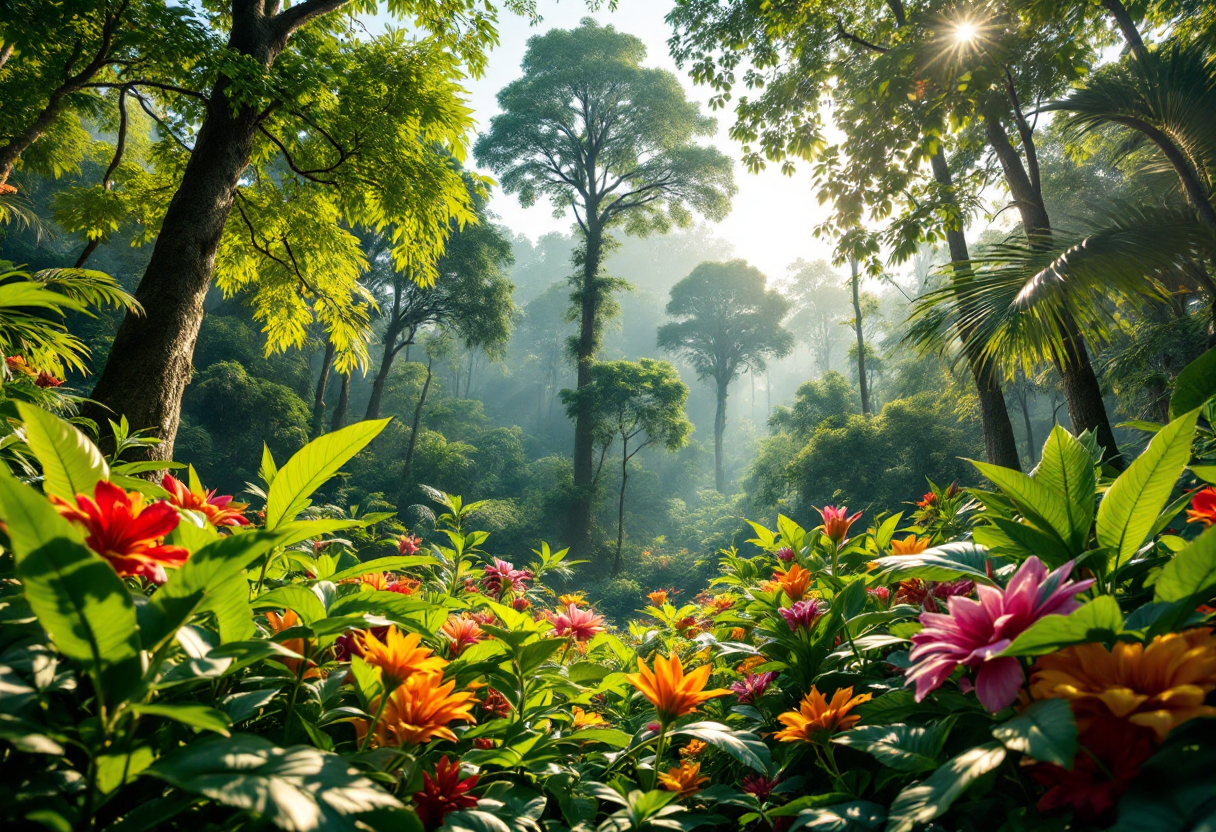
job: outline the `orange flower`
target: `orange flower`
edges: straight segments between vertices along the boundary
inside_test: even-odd
[[[76,505],[54,495],[49,497],[58,512],[68,520],[86,528],[85,543],[94,551],[110,562],[120,577],[144,577],[155,584],[163,584],[167,579],[165,567],[180,567],[189,556],[188,550],[181,546],[163,545],[163,538],[176,528],[180,519],[173,506],[163,501],[145,505],[143,496],[136,492],[129,493],[105,480],[96,483],[92,500],[82,493],[75,496]]]
[[[681,799],[689,797],[700,791],[703,784],[709,781],[709,777],[700,775],[700,764],[685,761],[677,768],[671,768],[665,773],[659,773],[658,779],[664,789],[668,791],[676,792]]]
[[[1211,627],[1157,636],[1147,647],[1138,643],[1117,642],[1112,649],[1096,643],[1068,647],[1039,659],[1034,668],[1030,691],[1035,699],[1063,698],[1070,701],[1082,731],[1092,716],[1106,712],[1134,725],[1152,729],[1159,741],[1178,725],[1195,717],[1216,715],[1216,708],[1204,704],[1207,695],[1216,688],[1216,638]]]
[[[273,611],[266,612],[266,619],[273,632],[277,634],[301,625],[300,621],[295,611],[287,610],[281,615]],[[302,678],[317,678],[320,674],[313,661],[280,656],[275,658],[295,674],[299,675],[302,662],[307,661],[308,668]],[[302,656],[308,657],[308,641],[302,638],[292,638],[277,642],[284,648]]]
[[[1191,508],[1186,511],[1188,523],[1200,523],[1209,528],[1216,523],[1216,487],[1209,486],[1195,493],[1191,502]]]
[[[780,584],[781,588],[792,601],[799,601],[805,596],[813,577],[811,572],[797,564],[792,564],[788,571],[777,570],[774,574],[774,579]]]
[[[607,725],[608,724],[600,714],[595,712],[586,712],[579,706],[572,706],[573,726],[576,728],[581,728]]]
[[[447,619],[440,629],[440,633],[448,640],[450,652],[453,657],[458,657],[466,649],[484,639],[484,634],[477,621],[465,612],[458,616],[454,614]]]
[[[420,672],[413,674],[391,693],[375,730],[373,745],[379,747],[394,746],[401,747],[426,743],[435,738],[456,741],[456,734],[447,726],[454,721],[476,722],[470,711],[475,703],[473,694],[466,691],[454,692],[456,681],[443,682],[442,674],[437,672]],[[355,725],[362,742],[362,734],[366,732],[366,721]],[[373,713],[380,708],[380,698],[369,704]]]
[[[668,594],[666,590],[658,590],[648,593],[647,597],[651,604],[656,607],[662,607],[667,602]]]
[[[730,638],[735,641],[739,641],[745,638],[747,634],[745,629],[742,627],[733,627],[730,633]]]
[[[699,755],[705,751],[708,747],[706,743],[697,739],[692,739],[684,747],[679,750],[680,757],[694,757]]]
[[[446,660],[433,654],[430,648],[420,646],[421,638],[417,633],[402,634],[395,625],[388,627],[383,643],[368,631],[361,634],[362,657],[368,664],[380,669],[382,681],[386,689],[391,690],[402,684],[412,676],[421,673],[441,672],[447,664]]]
[[[352,583],[358,583],[374,591],[386,591],[389,585],[387,576],[382,572],[373,572],[364,574],[353,580]]]
[[[697,706],[707,700],[729,693],[726,689],[704,690],[711,672],[709,664],[698,667],[686,676],[677,654],[673,653],[669,658],[655,655],[653,671],[638,658],[639,673],[626,675],[627,680],[637,688],[655,707],[662,721],[667,722],[695,711]]]
[[[837,690],[829,703],[816,687],[812,686],[811,691],[802,700],[799,710],[786,712],[778,716],[778,720],[787,727],[774,735],[781,742],[807,741],[812,742],[850,728],[860,720],[860,716],[849,713],[854,707],[871,699],[871,694],[864,694],[853,697],[853,687]]]
[[[922,553],[928,548],[930,541],[929,537],[920,538],[913,534],[908,536],[902,541],[895,539],[891,540],[891,553],[894,555],[913,555]]]
[[[744,675],[751,673],[757,667],[765,663],[769,660],[764,656],[756,655],[743,660],[735,669],[737,673]]]
[[[194,493],[184,484],[169,474],[164,475],[161,485],[169,494],[169,502],[180,509],[201,512],[216,528],[223,527],[244,526],[250,523],[242,512],[248,507],[248,503],[234,503],[229,495],[217,496],[215,490],[206,491],[201,494]]]
[[[769,593],[776,593],[782,590],[781,584],[776,580],[764,580],[759,583],[759,589],[764,592]]]

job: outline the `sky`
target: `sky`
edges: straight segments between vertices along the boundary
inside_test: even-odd
[[[812,231],[828,213],[813,197],[808,171],[787,178],[774,167],[753,175],[736,161],[741,157],[741,146],[727,136],[733,114],[729,108],[715,112],[719,124],[713,143],[736,162],[735,182],[738,188],[729,217],[712,227],[717,235],[733,244],[736,255],[759,267],[771,280],[781,278],[794,260],[830,257],[830,246],[814,237]],[[499,111],[496,100],[498,90],[521,75],[520,66],[529,37],[554,28],[573,28],[588,15],[641,39],[648,46],[647,66],[664,68],[676,73],[690,98],[700,102],[708,114],[709,88],[694,86],[686,73],[678,70],[665,45],[672,31],[663,19],[672,3],[665,0],[620,0],[616,11],[589,12],[583,0],[539,0],[538,9],[544,21],[535,27],[526,19],[504,12],[499,27],[501,43],[490,55],[487,72],[479,79],[466,83],[480,130],[488,129],[490,118]],[[496,190],[490,206],[506,226],[535,240],[549,231],[569,232],[573,217],[555,219],[547,201],[525,210],[513,196]]]

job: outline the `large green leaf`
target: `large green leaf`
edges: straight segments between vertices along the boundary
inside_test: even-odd
[[[860,726],[834,737],[833,742],[869,753],[885,766],[902,772],[919,773],[934,770],[939,764],[938,758],[949,731],[950,723],[939,723],[932,726],[924,727],[901,724]]]
[[[1216,587],[1216,526],[1208,529],[1174,556],[1163,568],[1154,586],[1155,600],[1166,602],[1178,601],[1190,597],[1203,598]]]
[[[1151,531],[1161,511],[1167,503],[1174,486],[1190,458],[1191,442],[1198,416],[1198,410],[1192,410],[1172,421],[1153,437],[1147,448],[1113,483],[1100,505],[1097,517],[1097,535],[1099,544],[1115,553],[1115,563],[1122,563],[1135,554]]]
[[[287,585],[259,595],[252,603],[254,609],[274,609],[283,608],[294,610],[299,616],[302,624],[308,625],[325,618],[327,614],[326,609],[319,597],[310,590],[301,586]]]
[[[45,493],[73,501],[74,496],[79,493],[92,497],[97,481],[110,477],[106,460],[93,443],[75,427],[56,416],[32,404],[17,401],[18,411],[25,425],[26,442],[43,467],[44,478],[43,487]]]
[[[390,419],[362,421],[311,441],[276,472],[270,485],[267,498],[265,527],[270,530],[292,520],[309,505],[311,495],[383,430]]]
[[[231,720],[224,712],[205,705],[184,703],[151,704],[135,703],[130,706],[132,712],[141,715],[162,717],[202,730],[210,731],[228,737]]]
[[[683,726],[671,733],[675,735],[691,736],[723,750],[745,765],[767,775],[771,767],[771,759],[768,748],[754,733],[742,731],[734,731],[719,722],[705,721]]]
[[[1023,632],[1002,652],[1001,656],[1033,656],[1047,654],[1065,646],[1093,641],[1110,641],[1123,630],[1124,620],[1117,601],[1112,596],[1100,596],[1067,615],[1051,615],[1040,619]]]
[[[127,589],[108,562],[82,545],[78,531],[58,514],[45,497],[17,480],[0,464],[0,513],[7,524],[18,576],[26,600],[60,653],[82,663],[103,687],[106,702],[117,704],[138,687],[142,674],[135,608]]]
[[[326,579],[336,583],[373,572],[396,571],[413,567],[434,565],[438,562],[434,557],[421,555],[386,557],[363,562],[358,565],[341,571]]]
[[[146,772],[186,791],[201,794],[221,804],[253,813],[290,832],[354,832],[361,816],[382,810],[395,810],[400,813],[399,822],[407,825],[406,812],[401,803],[339,756],[301,745],[283,749],[260,737],[239,733],[227,738],[216,737],[198,740],[157,762]]]
[[[976,780],[995,769],[1004,761],[1007,751],[998,741],[972,748],[947,762],[925,780],[906,787],[895,799],[890,808],[886,832],[909,832],[943,814]]]
[[[1216,731],[1216,719],[1194,719],[1172,733],[1158,751],[1144,766],[1119,803],[1117,821],[1110,832],[1206,832],[1216,827]]]
[[[820,807],[813,807],[800,811],[790,831],[805,830],[812,832],[870,832],[881,828],[887,818],[886,808],[881,805],[866,801],[852,801]]]
[[[927,580],[944,581],[965,577],[984,583],[993,583],[987,572],[987,565],[991,556],[983,547],[967,542],[959,541],[933,547],[918,555],[903,555],[878,558],[877,564],[883,578],[888,581],[895,581],[913,577]]]
[[[1063,506],[1066,512],[1070,534],[1066,539],[1074,553],[1085,549],[1096,507],[1096,481],[1094,461],[1087,448],[1063,427],[1055,425],[1043,447],[1041,460],[1032,474],[1032,478],[1046,485],[1064,498]]]
[[[1058,492],[1045,481],[1033,478],[1016,470],[972,460],[972,464],[1013,502],[1019,513],[1042,531],[1055,534],[1065,545],[1072,537],[1072,527],[1066,507],[1064,495]]]
[[[1201,407],[1216,396],[1216,347],[1207,351],[1185,367],[1175,380],[1174,390],[1169,407],[1170,419],[1176,419],[1191,411]]]
[[[1077,750],[1077,726],[1068,701],[1061,698],[1036,702],[1019,715],[993,729],[993,736],[1010,750],[1022,753],[1037,761],[1053,764],[1070,770]]]

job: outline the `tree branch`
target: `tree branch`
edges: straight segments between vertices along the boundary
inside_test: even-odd
[[[312,20],[338,10],[352,0],[306,0],[275,15],[270,21],[276,41],[285,41],[293,32]]]
[[[319,184],[330,185],[337,185],[336,181],[317,177],[316,173],[326,172],[333,169],[323,170],[304,170],[299,167],[284,144],[260,123],[257,128],[279,148],[289,168],[298,175]]]
[[[855,44],[867,49],[881,54],[886,53],[888,49],[868,41],[856,35],[845,30],[841,21],[837,18],[836,25],[837,35],[839,39],[847,40]]]
[[[184,140],[177,136],[169,126],[154,110],[146,99],[135,89],[131,87],[130,92],[140,104],[142,109],[165,131],[165,133],[189,153],[193,153],[194,149],[187,144]]]
[[[204,93],[186,88],[147,79],[137,79],[123,82],[95,82],[82,84],[81,88],[119,88],[150,87],[193,97],[208,103],[209,99]]]

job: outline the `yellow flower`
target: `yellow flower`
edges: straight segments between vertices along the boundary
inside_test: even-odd
[[[456,741],[456,734],[447,726],[454,721],[476,722],[470,711],[475,703],[473,694],[466,691],[454,692],[455,681],[443,683],[442,674],[435,672],[421,672],[413,674],[390,694],[381,717],[375,728],[374,745],[378,747],[393,746],[410,746],[428,742],[435,737]],[[379,709],[380,702],[379,697],[370,704],[373,712]],[[356,726],[357,733],[366,732],[366,722]]]
[[[709,777],[700,775],[700,764],[685,761],[677,768],[670,768],[667,773],[659,773],[658,778],[664,790],[676,792],[679,798],[685,798],[693,795],[700,791],[703,784],[709,781]]]
[[[745,638],[747,634],[745,629],[742,627],[733,627],[730,633],[730,638],[735,641],[739,641]]]
[[[837,690],[829,703],[814,685],[811,690],[802,700],[799,710],[789,711],[779,715],[778,720],[787,727],[774,735],[781,742],[805,741],[809,742],[849,729],[860,720],[860,716],[848,714],[854,707],[871,699],[871,694],[864,694],[853,697],[853,687]]]
[[[811,572],[797,564],[792,564],[788,571],[779,570],[774,573],[774,578],[788,597],[793,601],[801,600],[806,594],[813,577]]]
[[[710,665],[702,665],[685,676],[679,657],[673,653],[669,658],[655,655],[653,671],[638,658],[639,673],[626,675],[627,680],[637,688],[655,707],[661,721],[666,722],[695,711],[698,705],[712,698],[730,693],[727,689],[704,690],[711,672]]]
[[[403,636],[396,626],[390,626],[383,643],[368,631],[362,632],[360,642],[363,652],[363,659],[369,664],[380,669],[383,683],[386,689],[391,690],[404,682],[412,675],[418,673],[441,672],[447,664],[446,660],[433,654],[429,648],[420,646],[421,637],[414,632]]]
[[[356,582],[372,590],[381,591],[387,590],[388,584],[387,576],[382,572],[367,573],[359,577]]]
[[[565,607],[572,605],[583,605],[585,593],[581,592],[560,595],[558,599],[560,606]]]
[[[765,663],[769,660],[764,656],[756,655],[748,658],[744,660],[735,668],[736,672],[742,675],[746,675],[750,673],[757,667]]]
[[[764,592],[769,593],[777,593],[782,589],[781,584],[775,580],[764,580],[759,583],[759,589]]]
[[[1216,638],[1211,627],[1157,636],[1147,647],[1138,643],[1117,642],[1111,650],[1100,644],[1090,643],[1066,648],[1040,658],[1034,667],[1030,691],[1035,699],[1063,698],[1069,700],[1082,730],[1092,717],[1105,712],[1136,725],[1152,729],[1160,741],[1176,726],[1195,717],[1216,715],[1216,708],[1204,704],[1207,695],[1216,688]]]
[[[667,601],[668,593],[664,590],[658,590],[648,593],[647,597],[651,604],[656,607],[662,607]]]
[[[705,742],[697,739],[692,739],[682,748],[678,752],[681,757],[694,757],[699,755],[705,751],[708,746]]]
[[[928,547],[930,543],[930,538],[926,537],[920,538],[913,534],[908,536],[902,540],[893,539],[891,542],[891,551],[892,555],[910,555],[919,554],[925,551]]]
[[[572,706],[573,726],[576,728],[581,728],[607,725],[608,724],[600,714],[595,712],[586,712],[579,706]]]

